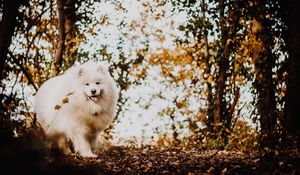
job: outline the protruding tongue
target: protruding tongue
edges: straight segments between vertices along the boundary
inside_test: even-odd
[[[89,96],[89,97],[92,101],[96,101],[97,100],[99,96],[97,95],[92,95],[94,96]]]

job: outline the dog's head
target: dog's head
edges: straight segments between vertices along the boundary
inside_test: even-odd
[[[84,95],[90,100],[94,101],[98,101],[100,99],[104,92],[104,84],[106,80],[106,76],[108,75],[108,71],[107,67],[101,64],[100,65],[96,63],[91,62],[87,62],[79,67],[78,71],[78,75],[83,91]]]

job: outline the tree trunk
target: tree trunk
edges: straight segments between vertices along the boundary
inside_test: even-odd
[[[255,84],[258,94],[257,104],[258,110],[259,115],[260,113],[261,134],[262,138],[261,143],[261,148],[270,147],[272,148],[274,146],[274,142],[273,131],[275,126],[276,116],[275,109],[276,111],[275,94],[275,87],[273,83],[272,72],[273,65],[272,63],[274,58],[270,58],[270,55],[266,55],[262,53],[260,55],[261,63],[260,61],[255,63],[255,67],[256,77]]]
[[[228,91],[228,85],[225,83],[230,80],[228,80],[230,74],[236,75],[232,72],[234,69],[230,70],[230,66],[232,62],[231,57],[234,53],[234,47],[236,32],[237,32],[240,18],[234,14],[234,8],[238,5],[233,2],[226,4],[221,0],[219,3],[219,9],[221,34],[219,47],[220,49],[218,54],[220,58],[217,63],[219,70],[216,79],[216,91],[214,105],[214,118],[216,126],[215,131],[219,133],[222,139],[221,148],[228,144],[228,136],[230,132],[232,120],[233,112],[239,98],[238,88],[234,88],[232,91],[233,99],[226,99],[226,95],[232,92]],[[228,10],[224,9],[228,8]],[[229,102],[232,101],[232,103]]]
[[[288,30],[288,42],[287,40],[289,57],[288,59],[287,66],[288,77],[287,90],[285,108],[286,124],[286,128],[289,133],[296,134],[300,132],[300,77],[299,79],[300,71],[300,32],[299,34],[300,28],[300,21],[295,19],[299,18],[300,12],[300,6],[298,2],[293,1],[289,10],[289,14],[287,18]]]
[[[200,6],[201,12],[202,12],[200,21],[201,20],[202,22],[203,20],[204,26],[199,26],[203,31],[203,33],[198,34],[198,38],[199,42],[200,42],[202,38],[201,38],[203,34],[203,37],[205,46],[204,61],[205,65],[204,72],[204,78],[207,86],[206,90],[207,98],[207,115],[208,119],[206,123],[207,127],[209,128],[212,133],[213,131],[213,122],[214,124],[213,110],[214,108],[212,88],[213,88],[211,82],[209,82],[209,76],[213,76],[211,74],[211,64],[209,60],[210,58],[209,50],[208,37],[207,21],[205,14],[207,10],[206,5],[205,7],[205,2],[206,1],[202,0]]]
[[[215,123],[219,123],[223,121],[224,117],[225,117],[226,103],[224,100],[226,98],[224,98],[226,86],[225,84],[227,79],[227,72],[226,74],[228,67],[228,58],[222,57],[218,63],[219,71],[217,76],[216,89],[215,102],[214,115],[214,119]]]
[[[75,6],[75,5],[77,1],[75,0],[57,0],[57,4],[58,26],[58,41],[57,48],[54,60],[54,73],[55,75],[59,74],[60,69],[63,63],[65,68],[72,66],[75,60],[77,52],[78,43],[79,42],[75,39],[78,38],[78,28],[76,25],[77,20],[78,22],[78,18],[76,12],[78,7]]]
[[[65,40],[66,36],[65,29],[65,22],[64,5],[64,0],[57,0],[57,6],[58,24],[58,42],[56,52],[54,59],[54,75],[60,74],[59,73],[59,71],[62,64],[64,51],[65,47]]]
[[[7,57],[8,47],[10,46],[12,38],[17,22],[16,18],[18,14],[18,10],[22,2],[23,1],[17,0],[3,0],[3,10],[2,19],[0,23],[0,69],[1,71],[0,76],[0,80],[2,80],[4,75],[3,76],[3,71],[4,67]]]
[[[223,0],[219,1],[219,5],[220,13],[219,11],[220,21],[221,34],[220,49],[219,54],[220,58],[217,62],[218,68],[219,70],[217,74],[216,81],[216,92],[215,96],[214,113],[214,121],[215,123],[219,123],[223,121],[224,115],[224,97],[226,85],[225,85],[227,77],[226,70],[227,72],[228,66],[228,58],[225,57],[226,53],[222,53],[226,50],[224,43],[226,44],[226,41],[228,36],[226,30],[227,32],[227,28],[225,25],[226,21],[225,20],[225,12],[224,14],[225,5],[223,1],[221,1]],[[221,128],[219,127],[218,126],[217,131]]]
[[[215,100],[214,115],[215,123],[223,122],[222,123],[221,127],[225,128],[229,128],[231,123],[232,118],[230,109],[232,108],[231,106],[225,98],[226,94],[226,86],[227,88],[226,82],[228,79],[228,73],[230,66],[230,57],[233,52],[232,47],[232,42],[227,41],[233,41],[235,37],[237,29],[237,25],[240,19],[234,16],[232,10],[228,5],[229,10],[225,13],[225,5],[223,0],[219,2],[220,15],[221,19],[220,20],[221,36],[219,56],[220,56],[220,60],[217,61],[217,66],[218,64],[219,71],[216,78],[216,91]],[[238,97],[232,100],[235,101]],[[233,95],[236,95],[235,91]],[[232,105],[235,105],[233,101]],[[229,24],[231,25],[226,25]]]
[[[65,8],[66,10],[64,11],[65,15],[65,34],[66,34],[65,38],[66,42],[65,51],[66,52],[64,62],[65,60],[65,66],[68,67],[72,66],[75,60],[77,53],[78,46],[78,42],[77,38],[79,38],[78,27],[75,23],[79,20],[77,15],[76,12],[78,7],[75,6],[75,5],[77,1],[75,0],[65,0]]]
[[[277,118],[276,110],[275,89],[274,81],[272,76],[273,74],[272,70],[275,64],[275,58],[271,50],[272,46],[272,36],[270,32],[272,26],[267,26],[267,19],[264,19],[257,17],[257,21],[255,18],[253,21],[253,31],[254,37],[258,44],[254,48],[252,56],[253,61],[255,68],[255,72],[256,78],[254,84],[256,88],[258,94],[257,103],[258,112],[260,116],[261,134],[261,148],[272,148],[275,146],[273,130],[274,131]],[[259,5],[256,9],[258,10],[258,14],[265,14],[265,8]]]

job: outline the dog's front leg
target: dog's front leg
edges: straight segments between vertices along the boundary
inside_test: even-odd
[[[71,140],[72,140],[72,141],[74,145],[74,150],[80,154],[81,156],[86,157],[97,157],[97,155],[93,153],[92,153],[90,144],[89,143],[84,133],[76,133]]]

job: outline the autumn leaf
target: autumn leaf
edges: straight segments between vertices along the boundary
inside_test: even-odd
[[[63,99],[62,102],[64,104],[69,103],[69,99],[67,97]]]
[[[75,94],[73,93],[75,92],[71,92],[66,95],[68,96]]]
[[[263,28],[261,23],[255,19],[251,21],[252,27],[251,31],[252,29],[252,32],[256,33],[261,31]]]
[[[56,110],[58,110],[62,107],[60,105],[56,105],[54,108]]]

